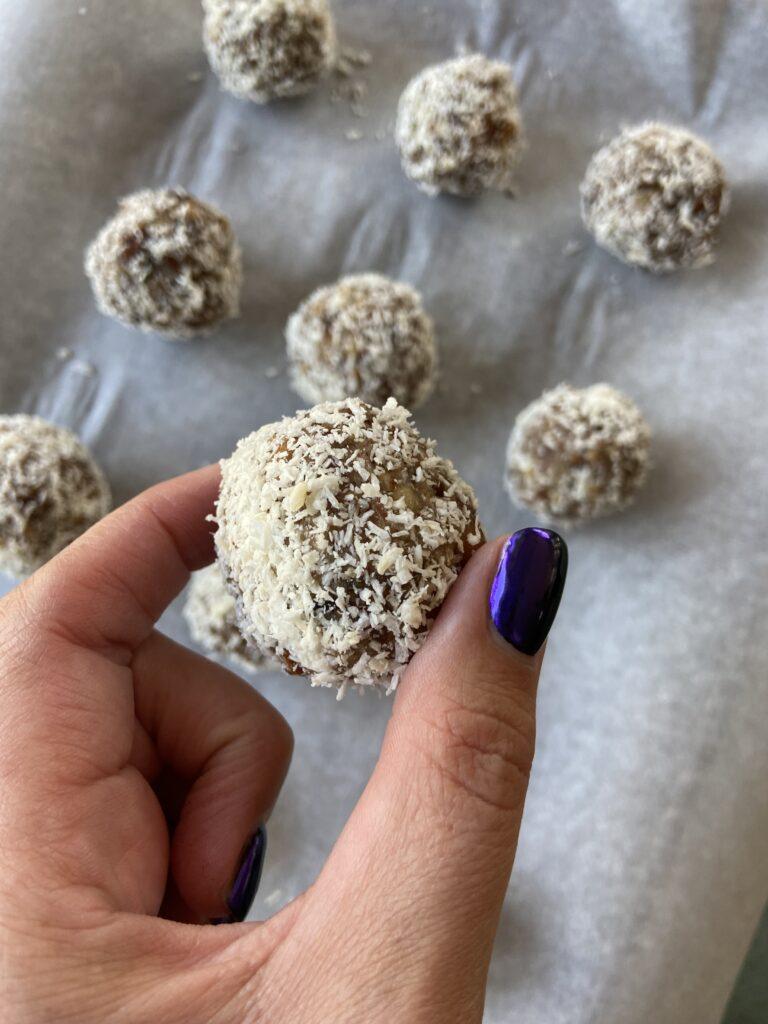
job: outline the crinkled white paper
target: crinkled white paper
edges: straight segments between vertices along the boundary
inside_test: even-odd
[[[378,270],[418,286],[438,324],[443,362],[442,388],[416,418],[477,488],[489,532],[509,531],[530,521],[510,506],[500,484],[507,435],[517,412],[547,386],[607,380],[631,394],[654,424],[657,469],[634,511],[569,536],[573,567],[541,683],[539,750],[514,878],[503,916],[490,980],[487,1020],[499,1024],[716,1024],[768,892],[768,699],[766,509],[768,411],[768,137],[766,125],[768,7],[757,0],[413,0],[336,0],[340,32],[346,44],[372,52],[368,98],[332,103],[333,82],[309,99],[259,109],[221,94],[203,59],[198,0],[0,0],[0,317],[0,410],[37,412],[80,432],[104,465],[119,498],[228,453],[241,435],[298,407],[285,376],[282,331],[287,317],[312,289],[351,271]],[[131,332],[97,315],[81,267],[82,251],[125,192],[164,184],[183,185],[231,214],[246,254],[243,319],[202,343],[173,344]],[[650,117],[685,124],[711,141],[730,172],[735,194],[715,266],[659,279],[625,267],[594,247],[579,225],[577,187],[591,152],[621,127]],[[398,95],[413,73],[459,48],[477,49],[514,62],[529,139],[516,202],[496,195],[474,202],[426,199],[402,176],[390,135]],[[269,913],[312,881],[366,781],[389,713],[389,701],[309,690],[276,675],[258,684],[288,717],[298,736],[294,767],[272,822],[270,856],[257,913]],[[164,624],[176,637],[187,636],[174,610]]]

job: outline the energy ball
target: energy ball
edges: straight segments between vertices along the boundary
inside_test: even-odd
[[[514,171],[523,151],[521,116],[511,66],[478,54],[455,59],[424,69],[406,88],[400,100],[396,126],[396,138],[405,174],[430,196],[445,192],[471,197],[486,190],[510,190],[514,183]]]
[[[192,575],[183,612],[193,640],[209,654],[227,659],[242,669],[251,672],[271,667],[270,661],[247,644],[237,624],[235,600],[228,591],[218,565],[214,564]]]
[[[650,429],[638,408],[628,397],[607,384],[598,384],[580,390],[562,383],[528,406],[518,417],[510,438],[507,455],[507,486],[514,503],[535,512],[543,521],[573,526],[623,509],[631,504],[645,481],[650,467]]]
[[[337,49],[335,26],[327,0],[204,0],[204,42],[209,61],[224,89],[238,97],[262,104],[278,98],[293,97],[309,92],[334,67]]]
[[[424,641],[434,617],[464,564],[483,540],[474,492],[458,475],[451,463],[437,455],[434,443],[422,437],[409,420],[409,413],[390,398],[381,410],[354,398],[322,405],[262,428],[240,442],[234,454],[222,463],[222,482],[216,517],[218,559],[231,593],[236,596],[239,626],[250,643],[274,655],[291,673],[305,674],[313,686],[380,686],[394,688],[405,666]]]
[[[415,409],[431,394],[436,380],[437,356],[433,322],[424,311],[420,295],[409,286],[375,274],[345,277],[334,285],[316,290],[289,320],[286,335],[292,385],[301,397],[311,403],[342,400],[347,397],[357,397],[372,405],[382,406],[390,396],[409,409]]]
[[[688,131],[656,123],[649,123],[624,131],[593,156],[581,187],[582,216],[585,224],[599,245],[623,261],[657,273],[705,266],[713,261],[719,224],[729,205],[729,192],[723,167],[707,144]]]
[[[83,444],[70,432],[33,415],[0,416],[0,570],[16,577],[25,577],[39,568],[105,515],[110,510],[111,496],[106,479]]]
[[[225,320],[238,315],[242,273],[241,251],[229,220],[220,212],[180,189],[140,191],[121,200],[116,215],[104,228],[87,251],[85,267],[100,311],[127,325],[173,338],[190,338],[207,332]]]

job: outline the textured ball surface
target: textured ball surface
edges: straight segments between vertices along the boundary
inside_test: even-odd
[[[729,195],[724,169],[708,145],[688,131],[656,123],[650,123],[625,131],[593,156],[581,187],[582,213],[585,225],[600,245],[624,261],[655,272],[664,272],[704,266],[712,262],[721,218],[727,211]]]
[[[396,139],[405,173],[430,195],[445,192],[467,196],[494,189],[504,191],[513,188],[515,168],[523,151],[522,124],[512,70],[509,65],[477,54],[452,60],[424,69],[406,88],[400,100],[396,126]]]
[[[35,571],[110,511],[110,490],[105,478],[86,448],[72,433],[33,415],[0,416],[0,570],[21,578]]]
[[[410,409],[417,408],[432,392],[436,379],[437,355],[433,323],[424,310],[419,294],[409,286],[375,274],[345,277],[334,285],[317,290],[289,320],[286,334],[292,384],[302,398],[311,403],[342,400],[347,397],[357,397],[372,405],[381,406],[391,397]]]
[[[204,44],[212,68],[219,78],[224,89],[240,98],[262,103],[279,98],[297,96],[310,91],[334,66],[337,49],[335,27],[327,0],[203,0],[205,14],[204,29]]]
[[[86,270],[100,311],[132,327],[174,338],[188,338],[209,331],[223,321],[238,315],[242,275],[241,252],[229,220],[218,211],[182,190],[145,190],[126,197],[119,204],[117,214],[104,228],[86,253]]]
[[[409,421],[408,413],[392,399],[381,410],[353,399],[321,405],[267,426],[241,441],[232,457],[222,463],[222,483],[217,512],[216,548],[228,587],[237,600],[238,620],[245,637],[259,649],[273,653],[290,672],[305,674],[313,685],[344,687],[348,684],[394,686],[408,661],[424,642],[432,621],[459,572],[483,538],[474,492]]]
[[[194,574],[191,579],[183,612],[193,640],[208,653],[228,660],[249,672],[277,666],[248,645],[237,624],[236,602],[227,589],[218,565],[214,564]]]
[[[562,383],[528,406],[518,417],[510,438],[507,456],[507,486],[514,503],[536,513],[542,520],[566,525],[574,525],[621,510],[631,504],[646,479],[650,464],[650,429],[636,405],[627,396],[605,383],[579,390]]]

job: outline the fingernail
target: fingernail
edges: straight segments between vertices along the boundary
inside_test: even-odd
[[[230,912],[228,916],[211,920],[213,925],[240,923],[245,920],[251,908],[259,887],[266,852],[267,842],[266,828],[261,825],[245,846],[233,884],[226,902]]]
[[[535,655],[545,642],[557,614],[564,587],[568,564],[568,550],[565,541],[555,532],[540,528],[528,528],[514,534],[505,546],[493,584],[490,597],[490,609],[493,622],[501,636],[519,651],[527,655]]]

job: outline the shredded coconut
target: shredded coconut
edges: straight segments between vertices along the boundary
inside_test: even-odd
[[[337,401],[347,397],[357,397],[379,407],[391,396],[409,408],[416,408],[428,398],[434,387],[437,370],[437,353],[433,322],[424,311],[420,295],[411,287],[376,274],[348,276],[334,285],[322,288],[313,293],[288,322],[286,333],[292,385],[307,402]]]
[[[204,0],[204,44],[211,66],[225,89],[239,98],[262,104],[278,98],[292,97],[308,93],[335,65],[337,48],[335,28],[328,0]]]
[[[533,511],[545,521],[569,526],[618,511],[630,505],[645,482],[650,466],[650,429],[636,405],[625,395],[607,384],[599,384],[580,390],[562,383],[528,406],[518,417],[511,435],[507,455],[507,487],[515,503]]]
[[[321,405],[265,427],[241,441],[232,457],[222,463],[222,486],[217,508],[216,552],[228,586],[237,602],[238,620],[245,638],[259,649],[273,653],[291,673],[307,674],[312,685],[344,687],[348,685],[393,687],[409,660],[424,642],[431,623],[461,568],[483,540],[474,492],[411,424],[408,413],[391,398],[381,410],[352,399]]]
[[[369,93],[369,83],[362,75],[368,71],[372,62],[372,54],[366,50],[356,50],[350,47],[345,47],[340,50],[333,70],[335,82],[330,94],[331,103],[346,102],[354,117],[363,118],[368,115],[368,109],[365,102]]]
[[[265,897],[264,902],[267,907],[271,908],[275,906],[285,897],[282,889],[278,888]]]
[[[368,68],[372,63],[373,57],[370,51],[364,49],[358,50],[349,46],[345,46],[340,51],[335,70],[338,75],[348,77],[358,70]]]
[[[193,640],[208,653],[228,660],[242,669],[251,672],[271,668],[278,668],[276,664],[248,644],[237,625],[236,602],[227,589],[218,565],[214,564],[192,575],[183,612]]]
[[[223,214],[180,189],[138,192],[120,201],[117,214],[105,227],[87,251],[85,267],[101,312],[131,326],[173,338],[189,338],[206,332],[224,320],[238,315],[242,274],[240,249],[229,221]]]
[[[17,577],[26,576],[40,567],[106,514],[111,504],[110,489],[104,476],[83,444],[70,432],[33,415],[0,416],[0,570]]]
[[[574,239],[568,241],[563,245],[562,252],[563,255],[569,257],[577,255],[584,250],[585,246],[584,242]]]
[[[724,169],[708,145],[690,132],[658,123],[648,123],[623,132],[593,156],[581,187],[582,213],[585,225],[591,231],[599,245],[624,261],[655,272],[667,272],[686,267],[701,267],[713,262],[718,229],[729,204],[729,194]]]
[[[523,151],[522,124],[512,70],[509,65],[476,54],[458,58],[427,68],[408,85],[400,100],[395,134],[405,173],[430,195],[445,192],[468,196],[487,190],[513,191],[514,172]]]
[[[75,360],[71,365],[72,370],[84,377],[89,378],[95,377],[97,373],[96,367],[91,363],[87,361]]]

